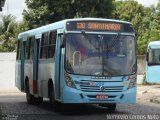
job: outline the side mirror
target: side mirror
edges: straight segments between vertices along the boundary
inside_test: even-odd
[[[66,39],[65,34],[61,34],[60,37],[60,47],[63,48],[65,47]]]
[[[135,32],[135,35],[138,40],[138,34],[139,33]]]
[[[148,63],[149,59],[149,54],[150,53],[146,52],[146,60]]]

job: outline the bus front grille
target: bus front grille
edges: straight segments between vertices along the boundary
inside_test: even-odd
[[[90,83],[88,82],[79,82],[80,89],[85,92],[122,92],[123,90],[123,86],[106,86],[104,85],[105,86],[98,85],[100,86],[94,85],[90,85]]]
[[[123,90],[123,86],[115,86],[117,87],[113,86],[104,86],[104,87],[102,90],[101,87],[97,86],[80,86],[82,91],[89,92],[122,92]]]

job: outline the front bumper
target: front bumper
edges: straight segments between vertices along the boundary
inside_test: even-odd
[[[67,87],[68,86],[65,86],[62,91],[62,103],[76,103],[74,104],[79,103],[94,103],[92,104],[97,103],[95,104],[104,103],[136,103],[136,99],[137,87],[132,88],[122,92],[84,92],[80,90],[75,89]],[[97,94],[106,95],[109,97],[106,99],[97,99],[96,96]]]

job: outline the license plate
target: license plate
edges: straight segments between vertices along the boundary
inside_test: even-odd
[[[96,99],[102,99],[100,100],[104,99],[107,99],[109,97],[107,95],[99,94],[97,96],[96,94]]]

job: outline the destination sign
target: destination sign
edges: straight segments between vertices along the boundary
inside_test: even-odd
[[[89,23],[81,22],[77,22],[76,28],[80,30],[81,29],[96,30],[113,30],[117,31],[121,30],[121,24],[120,24],[116,23],[118,24],[114,23],[100,23],[96,22],[98,23],[94,22],[87,22]]]
[[[125,32],[132,32],[134,31],[132,26],[131,24],[123,23],[107,21],[108,22],[104,21],[69,21],[68,23],[67,21],[66,28],[68,31],[72,31],[76,30],[77,31],[81,30],[88,31],[104,31],[102,32],[108,31]]]

